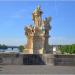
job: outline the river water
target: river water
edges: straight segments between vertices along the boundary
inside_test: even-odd
[[[10,48],[4,50],[2,49],[0,49],[0,52],[19,52],[19,49],[18,48],[14,48],[13,50]]]

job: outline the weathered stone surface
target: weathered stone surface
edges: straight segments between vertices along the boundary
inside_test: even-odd
[[[70,66],[71,65],[75,65],[75,55],[68,55],[64,54],[66,55],[60,54],[62,55],[54,55],[55,59],[54,57],[54,64],[57,65],[66,65]]]
[[[75,55],[60,55],[54,54],[56,55],[52,54],[18,54],[4,53],[0,53],[0,64],[14,65],[24,65],[22,64],[27,65],[66,65],[64,66],[69,65],[67,66],[74,65],[75,67]]]
[[[7,53],[0,53],[0,64],[12,65],[10,64],[15,65],[19,65],[23,64],[23,55],[19,54],[15,54]]]
[[[42,11],[39,6],[38,6],[32,14],[32,18],[34,22],[34,26],[31,25],[27,27],[25,27],[25,34],[27,37],[27,45],[26,43],[25,48],[23,52],[26,54],[40,54],[47,53],[49,49],[48,38],[49,40],[49,31],[51,28],[50,24],[51,18],[49,17],[45,18],[44,22],[42,19]]]

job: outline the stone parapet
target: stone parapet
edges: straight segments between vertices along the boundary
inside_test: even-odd
[[[68,55],[64,54],[66,55],[59,54],[61,55],[55,54],[32,54],[18,53],[0,53],[0,65],[58,65],[71,66],[69,65],[73,66],[71,65],[75,66],[75,55],[74,54],[72,55]]]
[[[23,55],[22,54],[14,53],[0,53],[0,64],[11,65],[19,65],[23,64]]]

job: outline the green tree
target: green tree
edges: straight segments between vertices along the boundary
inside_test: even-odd
[[[72,45],[69,45],[68,52],[70,54],[72,54]]]
[[[62,54],[67,53],[71,54],[75,54],[75,44],[71,44],[73,45],[59,45],[59,47],[58,47]]]
[[[2,49],[7,49],[7,46],[3,44],[2,47]]]
[[[7,46],[3,44],[2,46],[0,43],[0,49],[4,50],[3,51],[8,48]]]
[[[64,55],[64,47],[61,45],[58,46],[58,47],[62,55],[63,53]]]
[[[2,47],[0,43],[0,45],[0,50]]]
[[[72,54],[75,54],[75,44],[72,44]]]
[[[68,45],[64,45],[64,51],[65,53],[69,53],[69,46]]]
[[[2,47],[3,50],[6,50],[7,48],[7,46],[3,44]]]
[[[23,44],[22,46],[21,44],[19,47],[20,52],[23,52],[24,48]]]

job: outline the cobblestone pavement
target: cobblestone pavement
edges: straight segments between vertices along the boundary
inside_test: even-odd
[[[75,74],[75,66],[59,66],[45,65],[0,65],[0,74]]]

